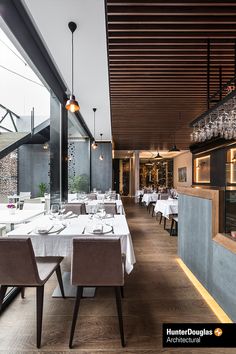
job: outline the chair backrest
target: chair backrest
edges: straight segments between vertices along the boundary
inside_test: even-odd
[[[169,194],[167,193],[160,193],[160,200],[167,200],[169,198]]]
[[[44,211],[45,209],[45,204],[43,203],[31,203],[24,201],[23,210],[35,210]]]
[[[97,200],[97,194],[95,193],[89,193],[91,194],[87,194],[87,198],[90,200]]]
[[[113,240],[80,238],[75,238],[73,242],[72,271],[72,284],[79,286],[122,286],[124,283],[124,278],[122,262],[120,239]]]
[[[24,201],[26,199],[30,199],[31,197],[31,192],[21,192],[20,191],[19,196],[20,201]]]
[[[32,203],[39,204],[43,204],[41,199],[39,198],[35,198],[31,199],[25,199],[24,203],[29,203],[34,204]]]
[[[22,286],[20,285],[31,286],[38,285],[40,284],[40,280],[34,253],[32,245],[30,238],[21,239],[17,238],[0,238],[0,284],[4,285],[13,286]]]
[[[83,203],[68,203],[66,204],[65,205],[65,212],[69,212],[70,211],[77,215],[86,214],[85,204]]]
[[[106,213],[109,214],[117,214],[117,210],[116,203],[104,203],[104,208]]]

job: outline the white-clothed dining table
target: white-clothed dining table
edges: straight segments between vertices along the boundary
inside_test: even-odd
[[[156,202],[158,199],[159,198],[159,194],[157,193],[145,193],[142,198],[142,202],[146,204],[148,206],[150,202]]]
[[[164,217],[169,219],[169,216],[172,214],[178,214],[178,200],[176,199],[168,199],[166,200],[157,200],[154,210],[155,213],[161,212],[163,216]]]
[[[14,210],[14,214],[11,214],[11,213],[10,209],[6,208],[6,210],[0,210],[0,224],[5,224],[10,225],[11,229],[13,229],[15,225],[27,222],[31,219],[43,214],[44,214],[44,211],[40,210],[20,210],[15,208]]]
[[[85,203],[86,213],[90,214],[91,213],[93,214],[97,212],[97,208],[99,204],[116,204],[117,212],[119,214],[124,214],[124,210],[122,200],[111,200],[107,199],[95,200],[90,200],[86,198],[84,199],[74,199],[69,203]]]
[[[62,220],[56,219],[51,220],[49,215],[45,215],[8,233],[6,237],[26,238],[31,237],[33,248],[36,256],[57,256],[70,257],[72,253],[72,243],[74,238],[83,237],[95,239],[120,239],[121,243],[121,251],[125,256],[125,269],[128,274],[131,272],[136,261],[133,247],[132,240],[126,219],[124,215],[116,215],[112,218],[103,219],[99,221],[104,224],[112,227],[112,231],[106,234],[97,234],[89,233],[88,230],[92,222],[96,222],[95,218],[91,219],[89,215],[80,215],[74,218],[70,218]],[[47,234],[37,234],[37,228],[43,225],[47,225],[50,229],[52,225],[55,229],[54,233],[52,228]],[[63,223],[66,226],[63,230]],[[62,231],[57,234],[57,230]]]

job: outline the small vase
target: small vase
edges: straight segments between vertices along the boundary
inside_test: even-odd
[[[9,208],[9,213],[10,215],[14,215],[15,213],[15,208]]]

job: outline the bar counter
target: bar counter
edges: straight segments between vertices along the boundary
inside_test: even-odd
[[[178,252],[179,256],[185,264],[208,291],[231,319],[234,323],[236,320],[236,241],[229,238],[220,232],[220,190],[197,188],[184,188],[178,188],[179,198],[179,223]]]

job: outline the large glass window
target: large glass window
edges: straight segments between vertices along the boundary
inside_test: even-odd
[[[87,192],[86,193],[90,191],[90,140],[88,136],[75,115],[69,113],[68,120],[68,200],[71,194],[83,192]]]

